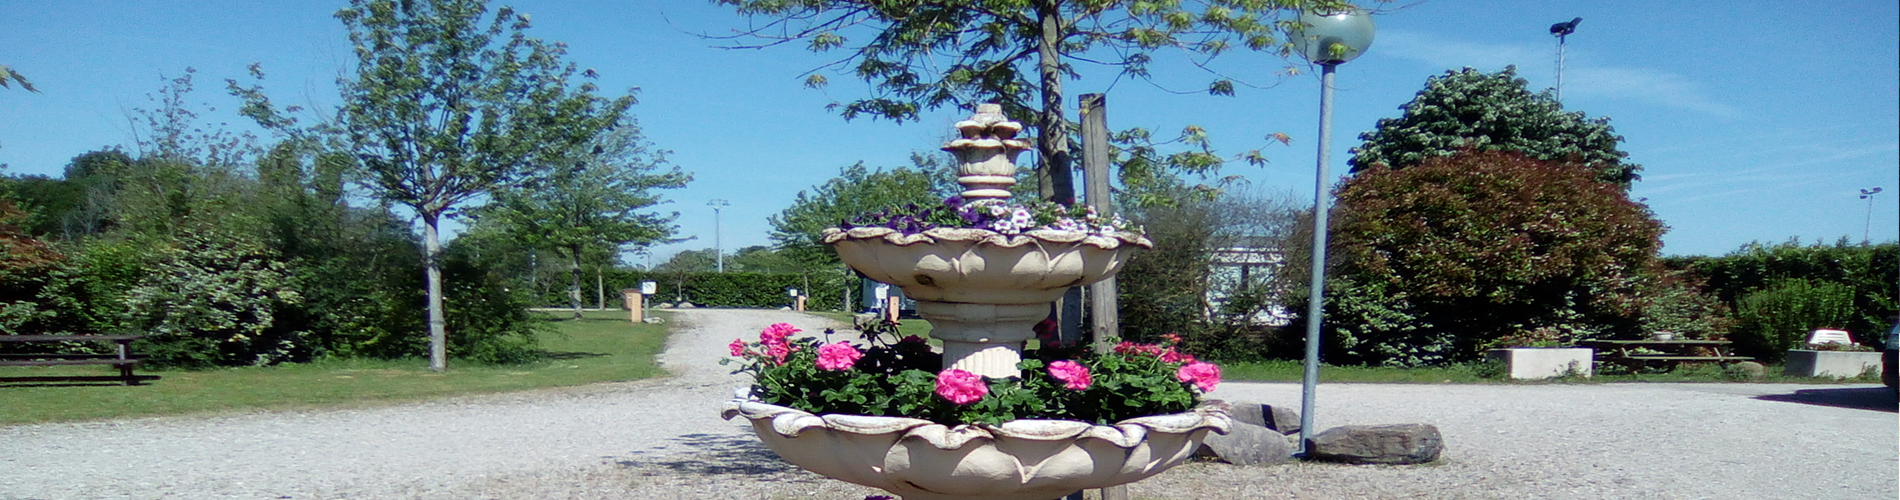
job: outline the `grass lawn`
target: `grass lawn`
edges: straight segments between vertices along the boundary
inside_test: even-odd
[[[451,357],[447,374],[438,374],[428,370],[426,359],[396,360],[325,360],[311,363],[196,371],[137,371],[164,377],[141,386],[99,385],[0,385],[0,425],[27,423],[253,410],[373,405],[454,395],[499,392],[649,378],[664,374],[654,360],[666,343],[665,325],[630,324],[624,311],[589,311],[582,320],[554,320],[539,342],[552,359],[532,364],[506,366],[459,364]],[[108,367],[0,367],[0,376],[114,375],[117,371]],[[549,318],[568,318],[567,312]]]

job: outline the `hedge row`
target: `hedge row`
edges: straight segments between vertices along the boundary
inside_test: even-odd
[[[1900,278],[1900,244],[1858,245],[1846,243],[1804,245],[1791,241],[1775,245],[1751,244],[1729,254],[1716,257],[1681,257],[1666,259],[1668,267],[1688,270],[1706,283],[1704,290],[1717,296],[1737,313],[1738,324],[1730,333],[1739,348],[1751,354],[1775,358],[1784,350],[1804,343],[1807,331],[1817,328],[1847,329],[1857,342],[1880,347],[1895,312],[1896,280]]]
[[[808,298],[808,308],[818,310],[837,310],[842,302],[845,278],[839,273],[655,272],[627,269],[605,270],[600,279],[606,290],[609,307],[620,305],[621,289],[637,289],[644,280],[657,282],[658,293],[647,299],[651,303],[673,303],[684,301],[703,307],[769,308],[788,307],[793,303],[787,289],[797,289]],[[563,307],[569,303],[566,282],[552,283],[544,281],[536,292],[537,302],[550,307]],[[589,275],[583,282],[584,305],[594,305],[596,281]],[[856,286],[856,279],[851,279],[852,286]]]

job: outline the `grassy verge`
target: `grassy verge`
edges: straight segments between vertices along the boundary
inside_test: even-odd
[[[931,323],[922,319],[913,318],[909,319],[900,319],[898,332],[902,335],[915,335],[926,339],[930,339]],[[829,318],[847,326],[851,325],[853,320],[852,314],[838,311],[812,311],[811,314]]]
[[[653,358],[664,348],[667,333],[664,325],[631,325],[620,311],[587,312],[584,319],[553,321],[552,331],[541,337],[541,347],[551,353],[550,359],[538,363],[502,366],[458,364],[451,358],[449,372],[440,374],[428,370],[426,360],[324,360],[311,363],[198,371],[138,371],[164,377],[142,386],[92,385],[0,385],[0,425],[26,423],[268,409],[353,406],[417,400],[454,395],[498,392],[648,378],[663,374]],[[0,367],[0,376],[111,375],[117,372],[105,367]]]

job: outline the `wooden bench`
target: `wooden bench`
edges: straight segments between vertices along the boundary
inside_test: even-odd
[[[161,377],[150,375],[134,375],[133,370],[143,357],[130,354],[130,343],[143,337],[139,335],[0,335],[0,343],[51,343],[107,341],[116,343],[116,354],[70,354],[50,353],[0,354],[0,366],[56,366],[79,365],[106,365],[118,367],[120,376],[26,376],[12,377],[0,376],[0,383],[13,382],[62,382],[69,381],[86,382],[115,381],[130,385],[137,385],[148,380],[156,380]]]
[[[1636,369],[1654,364],[1661,364],[1672,370],[1682,362],[1713,362],[1724,365],[1745,361],[1753,361],[1752,357],[1724,354],[1724,349],[1731,341],[1694,340],[1594,340],[1577,342],[1578,344],[1596,348],[1596,360],[1614,363]],[[1697,349],[1705,349],[1713,354],[1707,355],[1693,353]],[[1637,353],[1636,349],[1650,350],[1658,353]]]

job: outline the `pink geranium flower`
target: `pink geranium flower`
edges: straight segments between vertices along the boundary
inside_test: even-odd
[[[1161,353],[1160,358],[1163,362],[1170,363],[1191,363],[1197,361],[1193,356],[1177,351],[1172,347],[1168,347]]]
[[[778,323],[766,327],[761,333],[761,341],[768,344],[785,342],[791,335],[803,331],[787,323]]]
[[[784,364],[787,358],[793,350],[789,344],[781,342],[766,345],[766,355],[770,356],[776,364]]]
[[[729,345],[729,349],[732,356],[737,357],[742,357],[745,353],[747,345],[742,339],[736,339]]]
[[[979,375],[959,369],[946,369],[938,375],[937,382],[936,394],[958,405],[968,404],[982,399],[988,392],[987,385]]]
[[[821,369],[834,371],[850,370],[863,355],[860,351],[850,344],[842,343],[824,344],[818,348],[818,358],[816,363]]]
[[[1177,371],[1177,379],[1184,383],[1190,383],[1204,393],[1213,391],[1220,381],[1220,368],[1214,364],[1202,362],[1193,362],[1182,366]]]
[[[1050,375],[1065,383],[1065,388],[1076,390],[1086,390],[1092,385],[1092,378],[1090,372],[1086,366],[1068,360],[1054,361],[1049,367]]]

